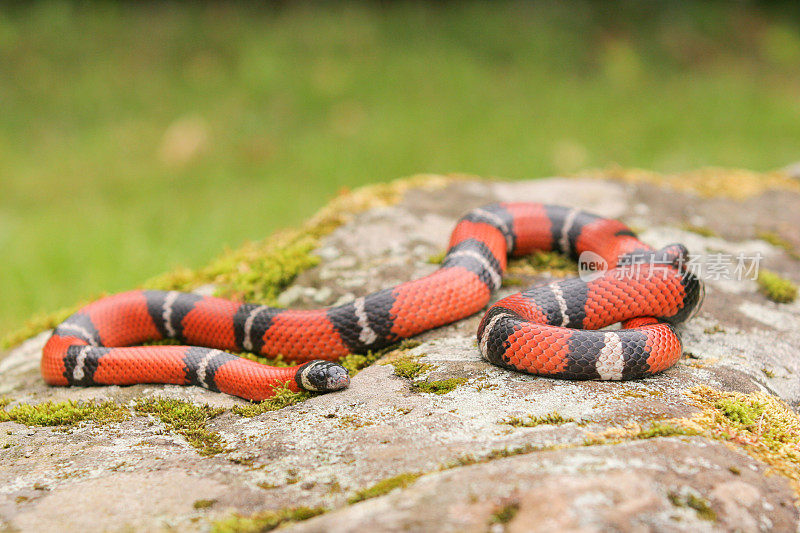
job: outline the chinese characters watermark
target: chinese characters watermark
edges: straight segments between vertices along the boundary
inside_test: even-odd
[[[763,256],[760,252],[750,254],[742,252],[735,254],[719,252],[708,254],[689,254],[666,259],[657,253],[647,252],[625,256],[614,269],[609,269],[607,261],[594,252],[585,251],[578,256],[580,278],[585,281],[592,281],[610,272],[616,279],[626,279],[669,275],[670,269],[664,267],[671,267],[692,275],[703,281],[731,281],[754,280],[758,278],[760,264]]]

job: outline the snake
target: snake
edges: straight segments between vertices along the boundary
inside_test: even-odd
[[[485,361],[505,369],[546,377],[580,380],[621,380],[645,378],[673,366],[683,354],[677,325],[693,316],[703,302],[703,282],[691,271],[687,249],[679,243],[656,249],[644,243],[622,222],[570,207],[509,201],[473,209],[458,220],[439,268],[428,275],[365,295],[343,304],[321,309],[285,309],[179,291],[135,290],[107,296],[82,307],[54,329],[42,352],[41,372],[46,384],[57,386],[126,385],[145,383],[193,385],[255,401],[272,398],[281,387],[296,391],[330,392],[347,388],[350,374],[338,361],[347,354],[374,352],[418,334],[468,317],[485,308],[501,285],[509,257],[527,256],[537,250],[563,253],[586,267],[580,276],[540,283],[489,305],[477,330],[477,347]],[[282,356],[294,366],[270,366],[237,355],[245,351],[267,357]],[[152,344],[167,339],[181,344]]]

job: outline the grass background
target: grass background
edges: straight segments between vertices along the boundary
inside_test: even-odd
[[[800,34],[797,9],[774,4],[660,3],[474,3],[313,5],[289,3],[262,7],[232,3],[45,3],[0,5],[0,335],[18,326],[32,312],[53,310],[104,291],[121,291],[176,265],[199,266],[223,249],[300,222],[342,189],[419,172],[462,172],[522,179],[614,163],[669,172],[713,164],[767,170],[800,160]]]

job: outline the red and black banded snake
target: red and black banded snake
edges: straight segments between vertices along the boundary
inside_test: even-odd
[[[639,240],[623,223],[571,208],[533,203],[497,203],[470,211],[457,222],[441,267],[432,274],[366,295],[344,305],[315,310],[281,309],[174,291],[137,290],[109,296],[89,304],[57,326],[43,351],[40,371],[50,385],[96,385],[150,383],[196,385],[253,400],[271,398],[277,386],[288,386],[291,390],[334,391],[349,385],[348,372],[334,361],[347,354],[379,349],[420,333],[467,317],[483,309],[501,283],[508,256],[523,256],[537,250],[557,250],[575,258],[587,251],[598,255],[609,268],[592,279],[572,278],[536,286],[498,301],[488,309],[477,331],[479,351],[487,361],[505,368],[544,376],[572,379],[634,379],[654,374],[672,366],[681,357],[682,343],[673,325],[690,317],[702,302],[703,284],[685,268],[686,248],[675,244],[657,251]],[[267,356],[280,355],[299,364],[292,367],[271,367],[230,354],[244,350]],[[170,338],[188,345],[133,345]],[[593,331],[621,321],[622,330]],[[635,276],[623,270],[635,263]]]

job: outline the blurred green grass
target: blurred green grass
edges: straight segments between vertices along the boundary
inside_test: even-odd
[[[52,310],[104,291],[121,291],[176,265],[199,266],[223,249],[305,219],[341,189],[419,172],[463,172],[512,178],[529,178],[613,163],[669,171],[709,165],[772,169],[800,159],[800,37],[795,13],[779,7],[716,4],[476,3],[315,5],[295,4],[259,7],[250,4],[44,3],[0,6],[0,328],[0,334],[19,325],[31,312]]]

